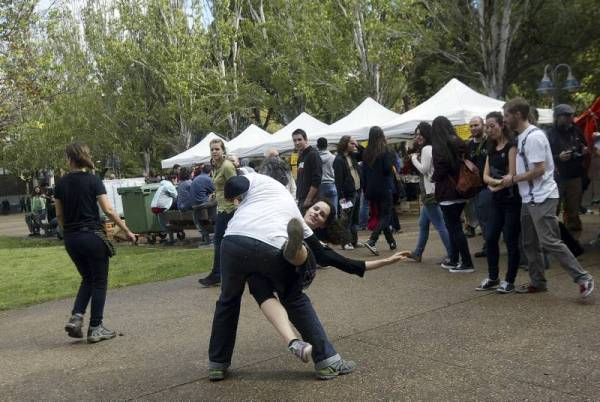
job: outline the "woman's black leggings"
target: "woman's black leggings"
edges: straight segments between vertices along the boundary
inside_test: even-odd
[[[108,250],[102,239],[92,231],[77,231],[64,234],[65,249],[76,266],[82,280],[74,304],[72,314],[84,314],[91,299],[91,311],[90,326],[99,326],[102,322],[107,290],[107,285],[109,265],[109,261]]]

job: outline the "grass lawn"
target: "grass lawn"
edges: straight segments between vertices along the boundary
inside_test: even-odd
[[[0,236],[0,310],[4,310],[72,296],[76,294],[80,281],[80,277],[74,265],[67,254],[62,243],[55,240],[35,239],[28,239]],[[109,288],[117,288],[137,284],[167,280],[207,271],[212,267],[213,249],[205,249],[174,247],[171,248],[121,245],[117,247],[117,255],[110,260]]]

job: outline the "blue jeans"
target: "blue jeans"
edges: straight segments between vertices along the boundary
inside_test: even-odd
[[[334,208],[334,212],[337,216],[338,204],[338,197],[336,188],[335,183],[321,183],[319,187],[319,196],[328,199],[333,204]]]
[[[424,250],[428,240],[430,223],[435,227],[446,249],[447,256],[451,256],[451,243],[449,238],[448,231],[445,225],[442,211],[438,203],[430,203],[428,204],[424,204],[421,210],[419,220],[419,235],[417,244],[413,252],[413,255],[418,256],[422,256]]]
[[[211,272],[208,276],[215,279],[221,279],[221,243],[229,222],[233,216],[234,212],[233,211],[229,213],[225,212],[218,212],[215,224],[214,236],[213,240],[214,244],[214,248],[213,265]]]
[[[64,233],[64,242],[66,250],[76,267],[82,279],[74,304],[72,314],[84,314],[91,299],[90,320],[90,326],[99,326],[102,322],[107,290],[109,262],[108,249],[101,238],[91,231],[79,231],[77,232],[68,232]]]
[[[440,205],[444,216],[444,221],[447,228],[451,244],[451,252],[449,256],[451,263],[458,263],[460,257],[464,266],[472,267],[473,265],[467,240],[463,231],[460,218],[465,206],[465,202],[448,205]]]
[[[519,247],[520,225],[520,216],[521,206],[520,202],[511,204],[507,203],[492,202],[489,206],[491,212],[487,223],[486,232],[487,256],[489,278],[493,280],[498,279],[499,273],[499,244],[500,234],[502,233],[507,248],[508,256],[508,267],[506,275],[506,281],[512,284],[514,284],[518,269],[520,257]]]
[[[221,294],[216,304],[209,347],[209,368],[227,369],[230,365],[234,348],[239,317],[241,300],[247,279],[254,274],[260,274],[270,281],[277,291],[281,302],[289,316],[290,320],[300,333],[303,339],[313,345],[312,356],[316,369],[324,368],[341,359],[328,339],[308,296],[302,292],[295,270],[283,257],[281,250],[248,236],[226,236],[222,242],[222,257]]]

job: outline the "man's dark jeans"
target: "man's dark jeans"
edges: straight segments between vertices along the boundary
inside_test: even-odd
[[[520,218],[521,204],[519,199],[519,203],[505,203],[493,201],[489,206],[490,211],[486,228],[487,259],[488,265],[489,278],[493,280],[498,279],[499,269],[499,244],[500,234],[502,234],[507,247],[508,257],[508,267],[505,280],[513,285],[517,274],[520,258],[519,246],[520,226]]]
[[[464,266],[473,266],[468,244],[467,240],[462,229],[461,220],[461,215],[465,206],[464,202],[447,205],[440,205],[444,216],[444,221],[447,228],[450,239],[451,247],[449,258],[452,263],[458,263],[460,257]]]
[[[234,212],[233,211],[229,213],[225,212],[218,212],[215,223],[215,228],[213,241],[214,243],[214,249],[213,266],[209,277],[220,280],[221,276],[221,252],[220,254],[221,245],[225,231],[226,231],[228,223],[233,216]]]
[[[102,239],[97,235],[91,231],[78,231],[64,234],[65,249],[76,266],[82,278],[79,290],[76,297],[72,313],[84,314],[91,298],[91,313],[90,326],[97,326],[102,323],[104,307],[106,298],[109,261],[108,250]]]
[[[312,357],[317,369],[325,367],[340,359],[328,338],[308,297],[297,287],[298,279],[295,268],[285,261],[280,250],[258,240],[243,236],[228,236],[223,239],[221,250],[222,269],[221,274],[221,294],[216,304],[209,348],[209,368],[229,368],[234,348],[240,311],[241,298],[244,291],[246,281],[250,275],[257,273],[270,280],[276,289],[291,321],[300,333],[303,339],[313,345]]]

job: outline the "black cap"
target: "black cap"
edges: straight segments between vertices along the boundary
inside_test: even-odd
[[[574,110],[570,105],[566,104],[558,104],[554,109],[554,116],[556,117],[560,115],[572,115],[574,114]]]
[[[249,180],[245,176],[239,175],[241,176],[234,176],[228,179],[225,184],[224,189],[224,197],[227,199],[232,199],[248,191],[250,184]]]

